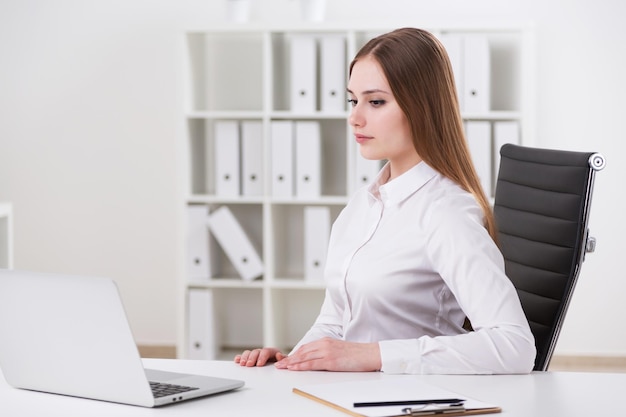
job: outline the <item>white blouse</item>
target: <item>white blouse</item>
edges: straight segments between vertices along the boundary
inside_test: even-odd
[[[317,321],[293,350],[305,343],[326,337],[356,342],[379,342],[383,371],[389,373],[487,374],[496,373],[527,373],[532,370],[535,356],[534,340],[513,285],[505,274],[503,257],[484,227],[482,211],[473,196],[423,162],[387,183],[390,173],[388,164],[383,168],[373,184],[358,191],[343,210],[333,225],[325,271],[326,295]],[[462,327],[466,315],[470,319],[474,331],[468,333]]]

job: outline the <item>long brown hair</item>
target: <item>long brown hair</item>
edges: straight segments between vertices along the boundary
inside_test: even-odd
[[[414,147],[421,158],[440,173],[454,181],[474,196],[484,212],[485,226],[491,237],[496,241],[497,237],[495,222],[490,204],[483,190],[471,158],[465,137],[451,64],[445,49],[435,36],[425,30],[414,28],[401,28],[374,38],[365,44],[356,55],[350,66],[350,75],[354,65],[358,60],[367,56],[373,57],[380,64],[395,98],[407,118],[411,128]]]

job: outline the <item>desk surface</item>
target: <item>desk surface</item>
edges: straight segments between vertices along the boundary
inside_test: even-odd
[[[23,416],[108,416],[204,416],[244,416],[299,417],[348,416],[346,414],[292,393],[292,387],[318,383],[358,380],[371,380],[394,377],[380,373],[356,373],[300,372],[278,370],[271,366],[260,368],[242,368],[229,361],[196,361],[161,359],[143,359],[146,367],[171,371],[211,375],[245,380],[246,386],[236,391],[159,408],[151,409],[14,389],[7,385],[4,378],[0,376],[0,415],[16,417]],[[500,406],[504,417],[582,416],[603,415],[624,415],[621,401],[626,385],[626,374],[553,372],[526,375],[472,376],[420,375],[414,377],[433,385],[485,402]]]

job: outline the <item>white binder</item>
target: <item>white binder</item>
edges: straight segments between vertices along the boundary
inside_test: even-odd
[[[356,190],[371,183],[376,177],[380,170],[381,166],[381,160],[369,160],[365,158],[361,155],[359,150],[357,150],[357,154],[355,158],[355,165],[356,169],[355,174],[355,188]]]
[[[326,112],[337,113],[345,111],[346,99],[346,46],[344,37],[328,35],[321,38],[320,43],[320,91],[321,111]]]
[[[298,198],[318,198],[321,194],[321,141],[320,126],[319,122],[313,121],[297,121],[295,124],[295,168],[296,172],[295,189],[295,193]]]
[[[498,173],[500,164],[500,148],[507,143],[518,144],[520,143],[520,136],[519,123],[516,121],[496,121],[493,126],[494,140],[494,176]]]
[[[242,191],[242,195],[247,196],[259,196],[263,194],[263,140],[263,131],[261,121],[255,121],[247,120],[241,122],[241,139]]]
[[[492,178],[492,157],[491,134],[491,124],[487,121],[466,121],[466,132],[467,140],[471,156],[485,194],[489,197],[493,195]]]
[[[485,35],[472,34],[464,36],[464,44],[463,63],[464,67],[463,72],[464,76],[463,85],[463,102],[465,111],[473,113],[484,113],[490,111],[490,80],[491,76],[490,71],[490,58],[489,41]]]
[[[260,257],[250,240],[241,226],[227,206],[222,206],[209,215],[208,224],[211,231],[242,279],[247,280],[252,280],[262,275],[264,271],[264,267]]]
[[[330,227],[331,223],[330,216],[330,211],[329,207],[310,206],[304,207],[304,266],[305,280],[313,282],[322,282],[324,277],[324,271],[330,233]]]
[[[312,113],[316,111],[317,93],[316,85],[317,75],[317,45],[315,37],[311,35],[293,35],[290,40],[290,74],[291,78],[290,93],[290,97],[291,111],[298,113]]]
[[[240,152],[239,125],[237,121],[216,121],[214,126],[215,138],[215,172],[216,190],[215,195],[223,197],[239,196],[240,192]]]
[[[464,112],[463,96],[464,98],[463,89],[463,80],[464,76],[463,71],[463,52],[464,48],[463,39],[463,35],[455,33],[446,33],[440,35],[439,38],[446,50],[451,63],[452,69],[454,74],[454,78],[457,90],[457,98],[458,96],[460,110]]]
[[[273,197],[289,198],[293,197],[294,193],[294,129],[292,121],[271,121],[271,173],[272,177],[271,181],[272,193]]]
[[[208,208],[203,205],[192,205],[187,207],[187,272],[188,280],[193,281],[200,281],[207,280],[214,276],[217,269],[217,257],[213,254],[215,243],[211,237],[207,226],[208,212]]]
[[[213,314],[213,294],[211,290],[189,289],[188,294],[188,325],[187,358],[195,360],[211,360],[216,359],[217,347],[215,331],[215,322]]]

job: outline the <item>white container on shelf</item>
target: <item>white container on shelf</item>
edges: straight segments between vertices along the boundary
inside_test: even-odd
[[[250,19],[251,6],[250,1],[252,0],[226,0],[226,4],[227,8],[226,12],[227,14],[227,19],[232,22],[239,23],[244,23],[249,21]]]
[[[301,16],[302,20],[312,22],[321,22],[325,19],[326,11],[326,0],[300,0],[300,6]]]

